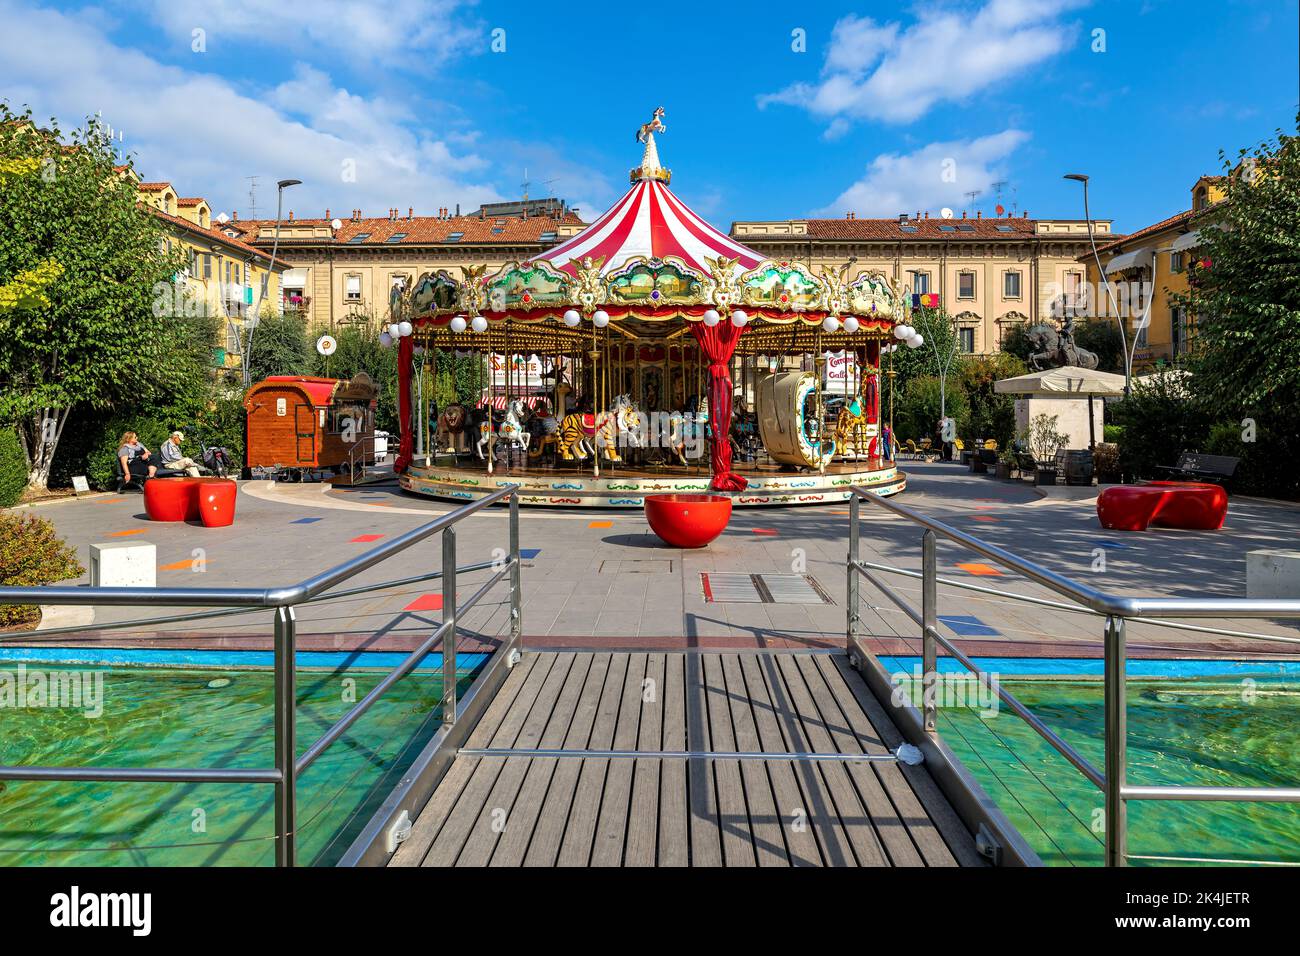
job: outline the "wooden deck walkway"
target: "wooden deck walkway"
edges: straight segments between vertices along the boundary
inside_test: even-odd
[[[924,767],[904,766],[889,754],[902,738],[870,691],[840,653],[529,653],[515,666],[389,865],[753,866],[758,865],[937,866],[982,865],[973,840]]]

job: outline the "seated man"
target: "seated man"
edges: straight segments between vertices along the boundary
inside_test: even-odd
[[[122,470],[124,481],[129,482],[154,477],[158,467],[149,461],[150,451],[138,441],[137,433],[128,430],[122,436],[117,454]]]
[[[201,472],[199,465],[191,458],[184,455],[180,447],[184,440],[184,435],[179,431],[173,431],[166,442],[161,446],[160,455],[163,469],[175,471],[184,470],[187,475],[193,477],[199,477]]]

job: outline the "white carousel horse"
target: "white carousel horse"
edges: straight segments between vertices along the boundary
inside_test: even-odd
[[[508,403],[504,418],[497,432],[498,440],[507,446],[527,451],[531,436],[525,428],[524,423],[528,417],[529,409],[521,399],[514,399]],[[477,455],[480,459],[485,458],[484,449],[489,442],[491,434],[491,409],[480,425],[480,437],[475,447]]]

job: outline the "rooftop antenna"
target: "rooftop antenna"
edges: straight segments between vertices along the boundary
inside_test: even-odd
[[[980,190],[971,190],[964,194],[968,201],[968,204],[973,208],[975,200],[980,194]]]
[[[249,192],[249,213],[248,218],[251,220],[257,220],[256,207],[256,198],[255,193],[257,185],[258,176],[251,176],[247,178],[250,183]]]

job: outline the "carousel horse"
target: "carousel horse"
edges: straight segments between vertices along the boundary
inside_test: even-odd
[[[636,136],[636,141],[642,143],[646,143],[650,134],[657,132],[662,132],[666,131],[666,126],[662,121],[665,111],[662,106],[654,110],[651,121],[641,125],[638,130]]]
[[[497,436],[505,449],[517,448],[527,452],[531,437],[524,424],[529,416],[529,407],[521,399],[514,399],[509,402],[503,419],[497,431]],[[483,449],[489,443],[492,429],[491,423],[493,415],[489,414],[480,422],[480,438],[475,447],[477,455],[480,459],[485,458]]]
[[[860,390],[838,413],[833,431],[834,442],[837,453],[846,457],[860,458],[869,454],[876,429],[868,418],[867,407]]]
[[[669,450],[679,463],[684,466],[688,464],[686,455],[687,433],[686,415],[681,410],[673,410],[668,413],[667,446]]]
[[[468,443],[465,431],[471,417],[470,410],[462,404],[453,403],[446,406],[437,418],[436,447],[454,455],[468,451]]]
[[[541,458],[548,448],[558,451],[560,443],[560,423],[548,404],[544,403],[528,423],[529,432],[532,439],[528,451],[528,458],[533,459]]]

